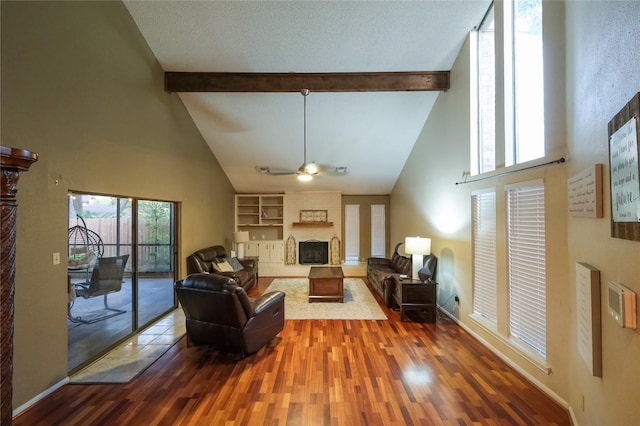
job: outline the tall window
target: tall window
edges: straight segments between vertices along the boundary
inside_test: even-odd
[[[496,193],[494,189],[489,190],[475,191],[472,195],[472,240],[473,262],[473,313],[494,324],[497,320],[496,297],[496,287],[497,283],[496,268]]]
[[[493,4],[471,39],[475,41],[473,67],[472,71],[476,78],[474,82],[472,109],[473,118],[472,127],[474,135],[471,146],[471,170],[473,174],[495,171],[496,164],[515,165],[544,156],[544,96],[542,18],[542,0],[507,0],[501,2],[503,19],[495,20]],[[496,104],[504,105],[504,123],[496,114]],[[503,99],[496,99],[496,88],[499,84],[504,87]],[[504,148],[496,149],[496,143],[501,141],[502,129],[504,130]],[[499,48],[502,52],[503,63],[498,62],[496,52]],[[496,39],[496,26],[503,30],[501,39]],[[497,73],[498,68],[503,72]]]
[[[371,257],[386,257],[386,244],[385,231],[386,227],[385,208],[385,204],[380,205],[371,205]]]
[[[513,122],[512,134],[506,134],[506,161],[507,165],[517,164],[544,156],[544,98],[543,65],[542,14],[542,0],[512,0],[512,2],[505,1],[505,38],[509,45],[505,45],[505,63],[513,68],[509,74],[505,73],[505,95],[511,98],[512,111],[506,110]],[[510,70],[508,65],[505,70]]]
[[[359,205],[345,205],[345,261],[358,261],[360,256],[360,234],[359,230],[360,224],[359,217],[360,219]]]
[[[506,186],[507,208],[508,277],[509,297],[509,323],[511,336],[532,349],[540,355],[546,358],[546,279],[544,189],[542,179],[518,184]]]
[[[471,158],[477,158],[478,161],[476,173],[482,173],[491,171],[495,169],[495,99],[496,76],[495,71],[495,31],[493,6],[491,6],[480,26],[477,35],[477,108],[478,114],[477,155]]]

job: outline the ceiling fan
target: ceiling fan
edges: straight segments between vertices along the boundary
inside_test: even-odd
[[[347,174],[347,166],[339,166],[321,165],[314,162],[307,162],[306,151],[306,98],[309,93],[309,89],[303,89],[300,93],[304,96],[304,144],[303,163],[297,170],[293,170],[281,168],[277,168],[266,166],[256,166],[255,168],[257,172],[270,175],[291,175],[296,174],[299,180],[304,181],[308,181],[312,180],[314,176],[321,175],[335,175],[339,176]]]

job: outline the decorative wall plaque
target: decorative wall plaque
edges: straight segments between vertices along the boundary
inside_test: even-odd
[[[625,107],[617,113],[608,124],[611,195],[611,237],[640,241],[640,171],[638,163],[639,154],[638,145],[638,118],[640,114],[640,93],[637,93]]]
[[[572,177],[568,181],[568,206],[570,215],[576,217],[580,217],[603,218],[602,188],[602,180],[603,164],[596,164],[591,167]]]
[[[577,349],[593,376],[602,377],[601,309],[600,296],[600,271],[585,263],[578,262],[576,265],[576,291],[577,305],[576,309],[577,317]]]
[[[300,210],[300,222],[327,222],[328,210]]]

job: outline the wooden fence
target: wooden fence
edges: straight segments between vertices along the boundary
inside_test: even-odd
[[[171,231],[169,221],[160,221],[156,223],[140,218],[138,226],[138,268],[140,272],[164,272],[173,270],[173,248],[170,244]],[[84,218],[87,229],[97,233],[104,243],[104,257],[110,257],[125,254],[132,254],[132,218],[106,218]],[[70,220],[70,227],[76,225],[76,220]]]

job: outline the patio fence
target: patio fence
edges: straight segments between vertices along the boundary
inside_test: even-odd
[[[172,253],[172,247],[170,243],[171,230],[168,221],[161,221],[155,222],[139,218],[138,233],[138,260],[139,272],[167,272],[173,270]],[[126,254],[131,254],[132,240],[132,218],[118,218],[84,218],[87,228],[97,233],[101,238],[104,244],[104,257],[108,257]],[[131,269],[132,264],[128,263],[127,270]],[[75,220],[70,222],[70,226],[75,225]]]

